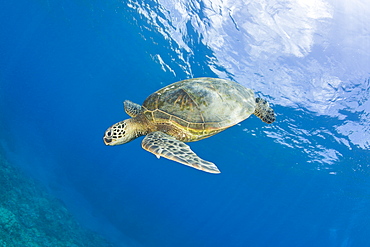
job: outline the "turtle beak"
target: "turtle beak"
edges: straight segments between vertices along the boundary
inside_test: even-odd
[[[103,140],[106,146],[107,145],[111,145],[109,144],[113,141],[112,140],[110,137],[106,137],[106,135],[103,139]]]
[[[105,133],[104,138],[103,136],[103,140],[105,144],[106,145],[110,145],[110,144],[112,141],[112,137],[111,128],[108,128]]]

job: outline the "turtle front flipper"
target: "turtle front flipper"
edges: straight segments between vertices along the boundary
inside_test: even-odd
[[[189,146],[171,136],[159,131],[157,131],[148,134],[142,141],[142,147],[146,150],[156,155],[158,158],[163,157],[203,171],[211,173],[220,173],[219,169],[212,163],[204,160],[199,157],[191,150]]]
[[[265,100],[261,98],[256,98],[256,106],[254,114],[258,117],[264,122],[270,124],[274,122],[276,118],[274,112],[274,110],[270,107],[268,102]]]
[[[127,114],[131,117],[135,117],[142,112],[142,107],[138,104],[131,102],[133,101],[125,100],[124,103],[124,109]]]

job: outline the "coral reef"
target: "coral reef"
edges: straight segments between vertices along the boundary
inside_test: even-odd
[[[81,227],[78,223],[59,200],[54,198],[50,195],[36,182],[27,177],[17,168],[8,163],[0,151],[0,247],[17,247],[21,246],[34,247],[103,247],[113,246],[97,234]]]

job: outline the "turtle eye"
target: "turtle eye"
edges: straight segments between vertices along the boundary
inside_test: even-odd
[[[106,136],[110,137],[112,133],[111,134],[111,130],[109,130],[106,132]]]

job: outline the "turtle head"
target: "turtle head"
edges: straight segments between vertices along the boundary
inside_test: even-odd
[[[129,142],[137,137],[135,129],[130,123],[130,119],[128,119],[117,123],[113,125],[107,129],[103,138],[105,144],[111,146],[123,144]]]

